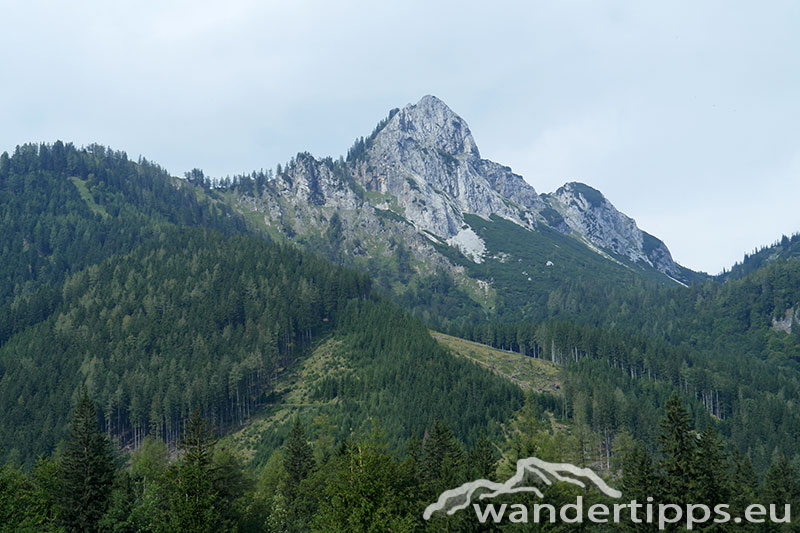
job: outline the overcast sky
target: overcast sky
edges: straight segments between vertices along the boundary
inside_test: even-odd
[[[668,1],[658,3],[633,1],[401,2],[269,1],[185,2],[1,1],[0,47],[0,152],[23,142],[65,140],[79,145],[98,142],[159,163],[177,176],[197,166],[213,177],[272,167],[305,149],[319,156],[344,154],[356,136],[367,135],[386,113],[431,93],[441,98],[468,122],[483,156],[510,166],[541,192],[550,192],[567,181],[582,181],[597,188],[645,230],[663,239],[679,262],[691,268],[715,273],[741,259],[743,253],[800,229],[800,2]]]

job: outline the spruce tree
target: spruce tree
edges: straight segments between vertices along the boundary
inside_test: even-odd
[[[60,463],[59,476],[60,480],[59,501],[63,526],[69,531],[93,532],[98,530],[99,522],[107,510],[114,477],[115,468],[108,438],[99,429],[95,408],[85,389],[83,389],[73,415],[70,434]]]
[[[497,466],[497,454],[491,442],[483,432],[468,454],[468,462],[472,478],[477,479],[487,479],[494,480]]]
[[[423,482],[432,496],[445,490],[456,487],[465,480],[464,463],[464,451],[452,432],[444,422],[435,420],[430,434],[423,440],[423,444],[421,461]]]
[[[780,505],[791,504],[793,509],[797,509],[800,504],[800,473],[785,456],[781,455],[774,458],[772,463],[764,478],[763,491],[764,503]]]
[[[659,439],[663,456],[660,466],[666,476],[664,486],[664,501],[670,503],[690,503],[695,485],[693,481],[695,466],[695,455],[697,446],[695,433],[690,416],[683,406],[678,393],[673,393],[666,404],[666,413],[660,424],[661,432]]]
[[[645,505],[649,502],[648,497],[658,501],[661,493],[661,479],[657,472],[651,456],[643,446],[637,445],[627,453],[624,460],[623,473],[621,481],[621,490],[625,499],[630,501],[635,500],[639,503]],[[626,521],[622,526],[626,531],[649,532],[658,530],[657,524],[637,523]]]
[[[294,498],[298,486],[302,480],[306,478],[313,469],[315,465],[313,457],[313,452],[307,440],[303,426],[298,416],[294,421],[285,445],[284,466],[287,474],[286,487],[287,496],[290,501]]]
[[[742,455],[736,450],[733,455],[733,467],[731,477],[731,488],[732,492],[730,500],[731,506],[731,514],[735,516],[743,516],[745,509],[750,505],[759,501],[757,497],[758,488],[758,476],[749,459],[746,455]],[[748,526],[743,526],[738,529],[741,531],[750,531],[757,530],[757,526],[753,523]]]
[[[196,409],[187,422],[184,438],[178,443],[183,453],[182,461],[167,471],[167,497],[169,509],[165,517],[165,523],[162,528],[169,531],[213,532],[222,531],[221,516],[217,503],[217,493],[213,484],[211,468],[211,455],[215,441],[212,431]]]
[[[697,445],[695,473],[696,493],[697,502],[712,506],[721,503],[728,503],[731,495],[731,485],[727,455],[724,450],[724,445],[714,430],[715,429],[708,427],[701,434]]]

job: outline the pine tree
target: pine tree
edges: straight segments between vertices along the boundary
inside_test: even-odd
[[[317,532],[343,531],[364,532],[391,531],[401,532],[412,531],[415,519],[410,488],[412,484],[410,472],[404,470],[386,451],[382,438],[376,433],[368,440],[352,442],[344,455],[339,455],[326,465],[328,481],[325,485],[325,498],[320,498],[319,507],[315,511],[311,529]]]
[[[83,390],[72,417],[71,430],[60,465],[59,474],[60,481],[59,500],[63,525],[69,531],[93,532],[98,530],[99,521],[107,510],[114,477],[115,468],[108,439],[99,429],[95,408],[85,388]]]
[[[664,492],[664,503],[690,503],[693,498],[695,468],[696,438],[690,416],[683,406],[677,393],[673,393],[666,405],[666,413],[660,424],[661,432],[659,439],[663,456],[660,466],[665,475]]]
[[[621,484],[621,490],[625,499],[631,501],[635,500],[639,503],[645,505],[649,502],[648,498],[658,501],[660,497],[662,481],[656,470],[652,457],[642,445],[636,445],[625,454]],[[658,530],[657,524],[637,523],[627,520],[621,525],[626,531],[649,532]],[[639,518],[641,519],[641,512]]]
[[[296,494],[297,488],[301,481],[307,477],[315,466],[312,449],[307,440],[303,426],[298,416],[294,421],[286,442],[285,448],[284,465],[287,474],[286,487],[286,495],[290,502],[291,502]]]
[[[758,501],[757,495],[758,485],[758,476],[749,458],[735,451],[733,455],[733,467],[731,477],[731,488],[732,492],[730,500],[731,506],[731,514],[735,516],[743,516],[745,509],[750,505]],[[751,523],[748,527],[740,527],[739,530],[750,531],[756,530],[757,526]]]
[[[701,433],[696,452],[695,469],[696,495],[697,501],[711,506],[721,503],[729,503],[731,493],[730,478],[728,472],[728,466],[727,456],[724,451],[724,446],[714,429],[709,427]]]
[[[797,508],[800,503],[800,474],[798,471],[786,457],[781,455],[773,459],[773,461],[764,479],[764,495],[765,503],[773,503],[780,506],[787,504],[791,504],[793,509]]]
[[[493,480],[496,473],[497,463],[497,455],[492,444],[483,432],[468,454],[468,463],[471,473],[470,477],[476,479],[488,479]]]
[[[167,472],[167,492],[168,510],[163,530],[174,531],[213,532],[222,531],[220,512],[217,505],[217,493],[212,481],[211,464],[211,455],[215,441],[211,429],[196,409],[187,421],[185,435],[179,444],[184,455],[181,463],[172,466]]]
[[[437,494],[444,490],[458,486],[464,480],[464,452],[453,433],[445,423],[435,419],[431,432],[423,441],[421,464],[423,481],[432,495]]]

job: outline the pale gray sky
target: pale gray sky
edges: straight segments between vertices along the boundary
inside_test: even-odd
[[[566,181],[583,181],[601,190],[619,209],[635,218],[641,227],[664,240],[679,263],[715,274],[755,247],[800,230],[800,2],[691,1],[649,2],[626,1],[370,2],[301,1],[57,2],[4,0],[0,46],[0,152],[29,141],[99,142],[156,161],[176,175],[197,166],[216,177],[272,166],[305,149],[319,156],[344,154],[356,136],[367,135],[389,109],[417,101],[424,94],[438,95],[469,123],[483,156],[510,166],[541,192],[550,192]]]

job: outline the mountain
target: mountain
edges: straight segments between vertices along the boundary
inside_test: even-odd
[[[529,299],[547,295],[554,284],[576,281],[591,271],[593,278],[624,286],[639,277],[667,284],[689,284],[704,277],[675,263],[665,243],[638,228],[634,221],[617,210],[599,191],[581,183],[569,183],[550,194],[538,194],[530,184],[506,166],[482,158],[468,124],[437,97],[425,96],[418,103],[391,111],[369,136],[357,140],[345,159],[319,159],[302,152],[275,173],[243,175],[215,190],[226,193],[234,206],[274,236],[286,238],[331,259],[368,270],[382,286],[406,297],[438,272],[445,272],[461,307],[494,314],[517,303],[505,301],[507,290],[526,293]],[[502,279],[511,264],[516,266],[514,285],[524,281],[530,290],[504,288]]]
[[[319,344],[332,343],[348,371],[342,376],[328,376],[314,396],[331,402],[327,412],[341,439],[380,418],[395,449],[436,420],[444,420],[466,440],[476,440],[481,430],[493,433],[521,402],[521,391],[492,374],[441,349],[418,320],[377,294],[367,275],[248,231],[244,220],[216,193],[171,176],[158,166],[97,145],[82,149],[58,142],[53,145],[26,145],[0,157],[0,246],[4,251],[0,271],[0,454],[30,467],[37,456],[50,454],[66,433],[70,404],[83,386],[100,407],[104,432],[122,447],[137,447],[148,434],[174,444],[180,439],[184,420],[197,408],[221,430],[237,427],[277,399],[273,387],[278,375],[302,361]],[[475,402],[461,407],[451,398],[469,395]]]
[[[726,270],[717,277],[722,281],[727,281],[736,279],[740,279],[753,272],[759,269],[779,261],[800,258],[800,233],[796,233],[789,237],[783,234],[782,238],[769,246],[764,246],[750,254],[746,254],[741,262],[737,262],[730,270]]]
[[[697,419],[721,418],[739,447],[759,447],[750,456],[762,466],[770,461],[753,435],[754,405],[762,405],[770,395],[792,395],[797,385],[797,336],[786,335],[793,310],[800,308],[796,288],[797,268],[791,259],[794,241],[786,240],[768,256],[738,283],[724,284],[676,264],[664,242],[639,228],[635,221],[618,210],[600,191],[581,183],[568,183],[550,194],[541,194],[508,168],[482,158],[468,124],[436,97],[426,96],[417,103],[391,112],[368,137],[357,140],[345,159],[317,159],[307,153],[300,154],[258,188],[258,175],[221,189],[243,213],[257,212],[269,231],[340,262],[363,268],[406,307],[456,335],[535,356],[545,355],[568,366],[576,388],[601,397],[611,382],[625,394],[627,403],[654,396],[662,406],[676,383],[691,395]],[[794,427],[800,414],[790,402],[772,405],[786,425]],[[656,422],[653,411],[629,415],[640,433]],[[769,448],[790,449],[789,432],[769,438]],[[555,318],[570,326],[546,326]],[[525,326],[504,327],[522,320]],[[577,393],[569,401],[581,402]]]
[[[262,531],[267,517],[279,525],[290,509],[299,530],[330,531],[331,520],[366,502],[379,504],[385,494],[401,495],[388,511],[364,512],[364,516],[405,516],[405,525],[420,524],[424,508],[443,492],[473,479],[510,479],[517,460],[530,456],[588,466],[616,486],[629,449],[659,450],[665,405],[681,425],[673,436],[708,427],[702,439],[681,439],[701,461],[723,444],[741,454],[736,465],[767,473],[764,487],[791,486],[800,437],[800,326],[800,265],[793,237],[759,252],[728,278],[708,278],[670,266],[669,251],[590,187],[572,183],[543,196],[508,170],[481,159],[466,126],[431,98],[392,114],[339,161],[301,154],[274,173],[254,173],[214,186],[197,170],[180,180],[153,163],[99,146],[25,145],[0,157],[0,413],[0,517],[31,515],[32,524],[57,514],[51,481],[60,467],[59,443],[67,436],[69,407],[85,388],[97,406],[99,426],[123,453],[137,447],[132,463],[150,462],[154,439],[180,443],[188,413],[198,411],[228,437],[234,451],[213,452],[214,487],[248,486],[236,473],[236,452],[261,476],[255,496],[220,506],[239,514],[256,513],[248,530]],[[164,442],[161,473],[131,468],[112,491],[117,522],[172,513],[164,492],[187,463],[170,461]],[[280,452],[293,419],[307,428],[313,448],[302,435]],[[293,456],[305,465],[304,478],[287,483]],[[662,459],[655,457],[656,482],[670,488]],[[696,276],[688,288],[670,279],[674,275]],[[562,493],[563,485],[542,489],[548,501]],[[46,456],[29,476],[15,466],[31,467],[38,456]],[[468,520],[435,512],[431,521]],[[381,161],[396,169],[382,174]],[[492,208],[480,211],[480,197]]]
[[[566,184],[553,193],[545,196],[548,205],[560,214],[564,223],[575,234],[587,240],[592,244],[617,256],[625,257],[635,264],[647,265],[680,283],[694,279],[694,273],[674,262],[668,249],[662,241],[638,228],[634,220],[620,212],[597,190],[582,183],[571,182]]]
[[[514,174],[507,168],[482,158],[467,124],[440,100],[427,95],[414,105],[410,105],[393,114],[387,123],[365,143],[365,149],[350,157],[352,172],[357,182],[366,189],[396,200],[398,210],[421,231],[428,231],[439,238],[455,243],[475,260],[480,262],[480,253],[470,245],[470,231],[465,229],[464,212],[488,218],[492,215],[500,216],[532,229],[537,224],[532,209],[542,209],[544,205],[535,192],[520,176]]]

